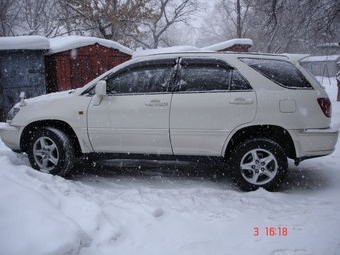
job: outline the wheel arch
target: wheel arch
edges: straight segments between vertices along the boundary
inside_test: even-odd
[[[281,127],[273,125],[258,125],[252,126],[245,127],[236,131],[228,141],[224,154],[226,159],[228,159],[232,153],[235,148],[241,143],[247,140],[254,138],[267,138],[273,140],[281,146],[285,152],[287,157],[292,159],[296,159],[296,153],[294,143],[289,132],[285,129]]]
[[[33,122],[26,126],[23,131],[20,139],[20,143],[21,151],[23,152],[27,152],[29,143],[29,139],[35,131],[36,130],[42,127],[52,127],[61,131],[68,135],[71,140],[73,143],[75,149],[76,155],[77,156],[81,156],[81,148],[76,134],[72,128],[69,124],[63,121],[57,120],[43,120],[39,121]]]

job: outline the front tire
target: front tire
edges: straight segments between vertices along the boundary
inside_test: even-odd
[[[251,191],[256,190],[261,187],[269,191],[275,190],[285,178],[288,166],[287,158],[285,153],[281,146],[272,140],[264,138],[255,138],[247,141],[239,145],[233,152],[229,162],[232,173],[232,178],[240,188],[246,191]]]
[[[30,139],[28,151],[28,156],[31,166],[35,169],[44,172],[50,173],[54,175],[64,175],[70,171],[73,167],[73,163],[75,159],[75,150],[73,145],[71,141],[67,135],[63,132],[57,129],[50,127],[44,127],[37,130]]]

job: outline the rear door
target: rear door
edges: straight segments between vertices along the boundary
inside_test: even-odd
[[[173,94],[170,118],[170,133],[173,150],[175,155],[192,155],[221,156],[223,146],[230,132],[238,126],[251,121],[255,118],[256,110],[256,94],[246,79],[241,76],[239,72],[222,60],[212,59],[188,58],[182,58],[177,66],[179,77],[176,89]]]
[[[90,104],[88,111],[88,133],[94,151],[99,152],[124,153],[163,154],[172,154],[169,136],[169,113],[172,94],[171,89],[169,89],[171,73],[174,65],[174,60],[164,60],[160,61],[142,62],[129,67],[107,78],[107,96],[103,97],[99,105]]]

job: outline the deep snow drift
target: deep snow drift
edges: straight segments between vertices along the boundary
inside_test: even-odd
[[[190,171],[191,164],[179,166],[186,171],[177,171],[177,166],[161,167],[153,170],[144,166],[142,162],[135,167],[131,163],[123,161],[110,165],[98,165],[94,170],[79,168],[69,179],[53,176],[33,170],[29,165],[27,156],[12,153],[0,140],[0,254],[68,255],[75,254],[85,255],[138,254],[225,254],[320,255],[340,254],[340,143],[332,155],[302,162],[297,168],[290,161],[289,174],[279,191],[270,193],[262,189],[253,192],[245,193],[236,188],[230,179],[216,181],[213,174],[204,174]],[[340,102],[336,102],[336,82],[333,78],[322,81],[333,102],[333,128],[340,128]]]

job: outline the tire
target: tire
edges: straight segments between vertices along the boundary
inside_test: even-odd
[[[67,135],[63,132],[57,129],[50,127],[44,127],[37,130],[30,139],[29,146],[27,154],[31,165],[34,169],[45,172],[55,175],[60,175],[62,176],[66,174],[73,168],[73,164],[75,159],[75,150],[73,145],[71,141]]]
[[[279,186],[286,176],[288,165],[286,154],[280,145],[270,139],[262,138],[247,140],[247,141],[239,145],[233,152],[229,162],[229,166],[232,172],[232,178],[240,188],[246,191],[254,191],[261,187],[269,191],[272,191],[279,187]]]

